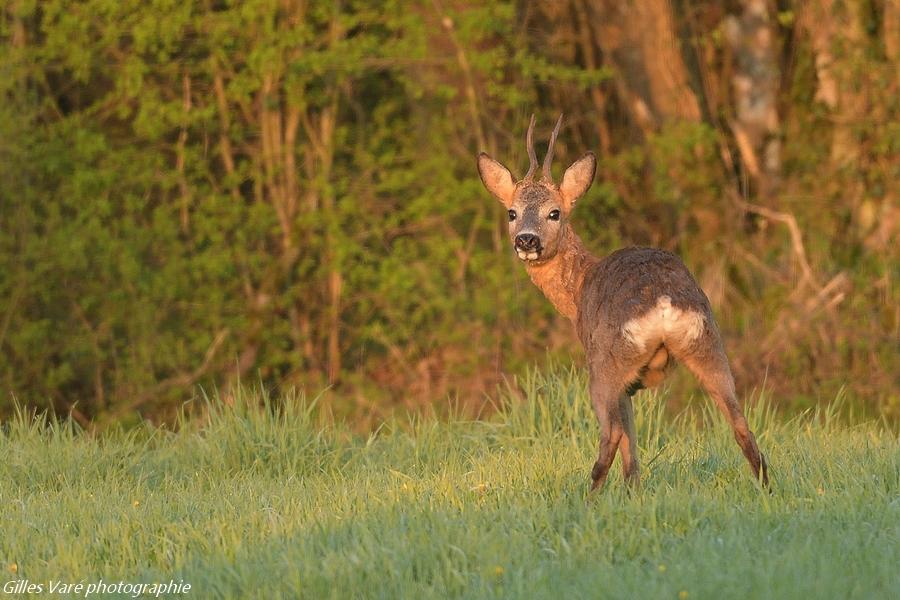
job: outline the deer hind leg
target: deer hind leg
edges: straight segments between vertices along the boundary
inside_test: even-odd
[[[721,342],[716,336],[707,336],[708,343],[703,351],[690,353],[682,359],[687,367],[698,379],[706,391],[711,396],[733,430],[734,436],[748,462],[754,477],[761,481],[764,486],[768,486],[768,468],[764,457],[759,449],[754,435],[750,429],[736,396],[734,382]]]
[[[622,436],[619,444],[619,448],[622,459],[624,477],[626,484],[636,488],[640,482],[640,473],[638,457],[638,451],[633,409],[631,396],[625,394],[619,398],[619,410],[622,426]]]
[[[593,406],[600,428],[599,454],[591,473],[592,482],[591,491],[601,488],[607,479],[608,473],[624,434],[625,429],[619,400],[624,391],[617,386],[610,383],[611,378],[601,370],[591,369],[590,393]],[[627,444],[630,457],[634,444]]]

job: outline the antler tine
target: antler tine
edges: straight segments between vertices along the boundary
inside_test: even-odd
[[[530,162],[529,168],[522,181],[530,181],[537,167],[537,159],[533,143],[533,133],[535,122],[535,115],[532,114],[528,130],[527,129],[526,142],[527,150]]]
[[[553,182],[551,171],[551,167],[554,151],[554,146],[559,132],[563,117],[561,113],[552,133],[550,139],[547,152],[544,159],[543,166],[543,179],[549,182]]]

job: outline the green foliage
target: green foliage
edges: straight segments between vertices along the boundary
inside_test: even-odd
[[[766,375],[789,406],[795,396],[830,398],[841,385],[871,411],[896,415],[897,260],[877,233],[891,217],[891,182],[898,180],[898,99],[891,64],[878,50],[854,54],[847,71],[871,92],[871,112],[853,126],[864,151],[858,165],[826,169],[833,116],[814,100],[815,64],[808,47],[798,43],[795,68],[787,79],[783,204],[797,214],[814,267],[823,276],[846,271],[855,291],[829,315],[833,344],[822,346],[822,332],[800,321],[784,346],[757,348],[760,323],[769,331],[785,329],[783,316],[804,313],[803,300],[792,297],[796,277],[788,235],[751,223],[724,199],[732,181],[720,158],[728,136],[711,123],[667,123],[643,138],[627,123],[615,99],[600,108],[588,99],[617,95],[610,64],[589,65],[581,50],[572,50],[578,22],[562,22],[552,3],[528,9],[515,2],[461,3],[445,11],[432,2],[198,2],[91,0],[9,1],[3,4],[0,39],[0,415],[11,412],[14,396],[27,404],[102,422],[139,418],[170,419],[199,386],[228,393],[243,378],[274,388],[333,386],[334,411],[376,421],[396,408],[410,409],[451,396],[478,407],[485,392],[541,355],[571,358],[576,344],[569,325],[533,290],[508,250],[502,210],[483,192],[472,161],[478,149],[489,150],[521,175],[526,117],[538,113],[540,140],[560,110],[569,115],[557,152],[556,172],[585,150],[599,148],[597,122],[608,125],[611,145],[602,152],[597,181],[575,213],[576,227],[599,254],[628,243],[656,244],[681,253],[713,296],[743,390],[759,386]],[[778,17],[785,28],[801,20],[787,7]]]
[[[394,421],[364,439],[318,423],[323,406],[297,397],[271,398],[245,390],[231,407],[201,401],[208,417],[183,423],[177,433],[149,427],[128,432],[114,429],[92,438],[71,422],[49,422],[22,412],[2,424],[0,458],[0,567],[17,571],[7,578],[145,582],[179,580],[192,584],[192,594],[210,598],[289,597],[603,597],[770,598],[825,597],[888,598],[898,585],[900,450],[896,433],[872,422],[848,426],[836,418],[838,402],[787,421],[775,418],[764,402],[751,409],[749,417],[770,460],[774,486],[770,495],[753,482],[729,430],[711,409],[684,413],[673,421],[663,416],[664,395],[641,393],[636,406],[640,453],[644,462],[642,487],[629,495],[624,488],[617,463],[604,492],[587,498],[589,468],[595,456],[596,435],[582,372],[569,370],[547,375],[530,372],[521,384],[527,398],[502,397],[497,416],[487,421]]]

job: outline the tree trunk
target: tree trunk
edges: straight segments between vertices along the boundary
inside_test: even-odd
[[[900,0],[885,0],[883,19],[883,35],[885,46],[885,52],[888,59],[898,66],[900,66]]]
[[[689,84],[688,72],[680,50],[680,45],[669,0],[591,0],[590,5],[592,18],[599,28],[600,44],[605,56],[619,73],[616,79],[617,92],[640,128],[647,134],[657,130],[664,123],[678,120],[696,122],[701,121],[701,110],[696,96]]]
[[[595,38],[595,30],[588,15],[588,10],[583,0],[574,0],[573,4],[578,18],[575,20],[574,27],[576,29],[578,42],[581,48],[585,65],[588,69],[593,70],[599,68],[601,62],[598,49],[599,44]],[[607,97],[600,85],[592,85],[590,91],[596,114],[596,127],[602,153],[604,156],[609,154],[612,146],[610,130],[606,119]]]
[[[342,368],[340,334],[341,299],[343,279],[338,249],[337,230],[338,228],[334,194],[326,184],[326,189],[322,190],[321,199],[322,210],[325,214],[326,229],[325,238],[325,250],[328,273],[327,278],[327,350],[328,360],[327,367],[329,384],[338,383]],[[323,181],[330,181],[333,160],[335,124],[337,108],[337,91],[331,105],[322,112],[319,121],[318,168]]]
[[[743,10],[741,16],[729,16],[725,22],[726,34],[735,58],[735,65],[732,83],[735,100],[736,118],[731,126],[741,157],[743,166],[754,183],[759,196],[763,198],[771,196],[776,186],[780,168],[779,116],[777,109],[777,97],[780,78],[777,60],[776,36],[766,0],[742,0]]]
[[[831,161],[838,166],[850,165],[855,162],[861,150],[853,132],[854,126],[865,117],[867,102],[864,81],[865,54],[867,45],[862,12],[862,3],[855,0],[810,0],[804,15],[804,27],[809,34],[815,56],[815,61],[818,84],[815,99],[825,104],[832,112],[833,129],[831,147]]]

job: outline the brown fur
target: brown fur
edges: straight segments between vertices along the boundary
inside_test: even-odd
[[[596,263],[597,259],[584,249],[580,239],[569,227],[565,227],[557,254],[548,261],[525,265],[533,284],[537,285],[560,313],[576,323],[578,314],[578,304],[585,275],[589,267]]]
[[[483,153],[478,160],[479,172],[486,187],[510,210],[510,237],[531,278],[562,315],[572,320],[586,353],[590,376],[590,395],[601,430],[599,457],[592,471],[592,490],[603,485],[617,450],[622,453],[625,481],[636,484],[640,479],[631,395],[639,389],[660,384],[675,360],[682,362],[697,377],[728,421],[755,477],[768,486],[767,466],[736,398],[733,379],[708,299],[681,260],[673,254],[654,248],[637,247],[621,249],[602,259],[592,256],[569,226],[568,217],[576,201],[592,183],[596,160],[588,153],[567,169],[558,188],[549,178],[549,167],[546,161],[542,180],[534,183],[529,177],[515,184],[507,169]],[[531,175],[537,162],[530,147]],[[534,120],[527,136],[530,141]]]

